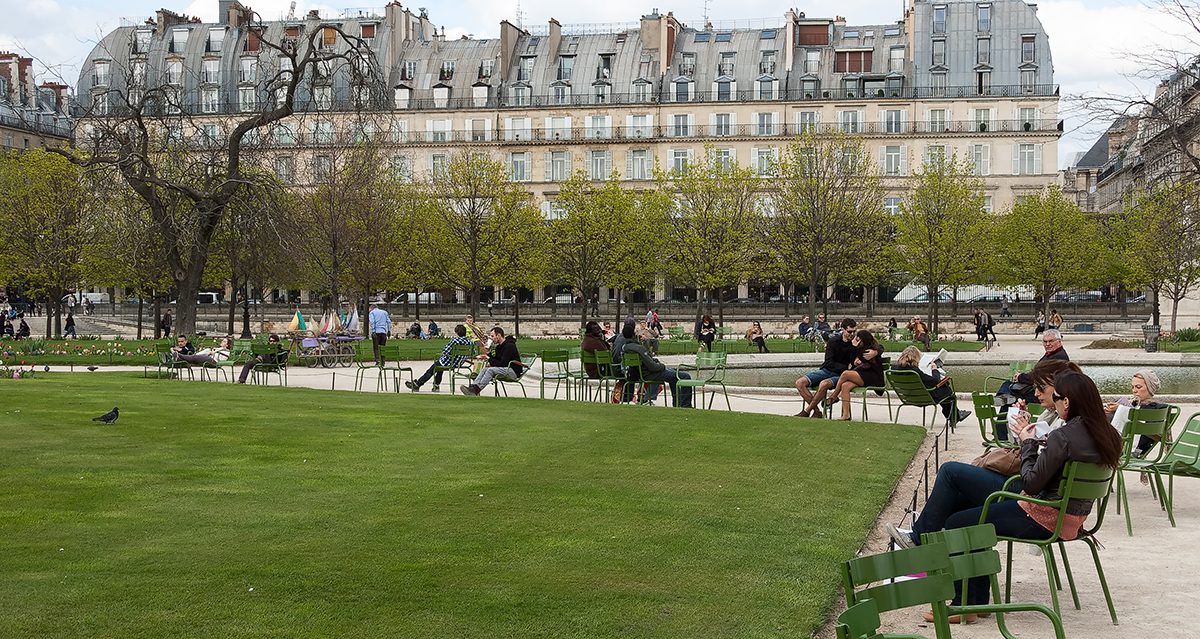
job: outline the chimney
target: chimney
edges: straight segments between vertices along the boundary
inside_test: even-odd
[[[231,7],[235,4],[233,0],[218,0],[218,17],[217,15],[218,24],[226,25],[230,23],[229,15]]]
[[[548,49],[552,55],[557,56],[558,51],[561,40],[561,24],[554,18],[550,18],[549,23]]]
[[[157,22],[157,37],[164,38],[170,26],[187,23],[188,19],[186,15],[180,14],[164,9],[160,9],[156,12]]]

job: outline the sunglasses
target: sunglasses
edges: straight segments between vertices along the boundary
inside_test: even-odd
[[[1052,400],[1056,402],[1065,399],[1065,396],[1061,395],[1060,395],[1056,392],[1052,394]]]

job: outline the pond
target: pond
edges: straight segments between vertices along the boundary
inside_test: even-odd
[[[796,379],[816,368],[781,367],[777,368],[728,369],[725,383],[735,386],[758,387],[793,387]],[[1102,394],[1111,395],[1127,394],[1130,389],[1130,377],[1143,366],[1094,366],[1083,366],[1084,372],[1093,378]],[[1192,367],[1164,367],[1153,368],[1162,383],[1159,394],[1200,394],[1200,369]],[[947,366],[954,381],[955,390],[959,392],[969,392],[983,389],[984,379],[989,376],[1007,377],[1008,366],[960,366]],[[999,384],[993,380],[988,387],[993,392]]]

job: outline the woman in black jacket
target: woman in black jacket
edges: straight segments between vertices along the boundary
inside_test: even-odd
[[[884,371],[882,361],[883,348],[877,341],[871,331],[864,329],[857,331],[852,342],[859,351],[852,367],[841,374],[833,391],[833,402],[841,401],[843,406],[841,420],[850,420],[850,393],[855,388],[864,386],[873,387],[884,387]]]
[[[705,346],[710,353],[712,350],[712,344],[715,338],[716,330],[716,325],[711,316],[706,314],[702,318],[696,325],[695,330],[695,337],[701,345],[698,349],[698,353]]]

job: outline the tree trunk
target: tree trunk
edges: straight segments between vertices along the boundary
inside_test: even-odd
[[[519,313],[520,305],[518,300],[518,303],[514,305],[514,327],[513,331],[514,335],[520,335],[520,311]]]
[[[622,289],[615,289],[615,294],[617,300],[615,322],[614,320],[614,326],[619,326],[623,329],[623,322],[621,317],[622,307]]]
[[[231,275],[230,282],[233,292],[233,299],[229,302],[227,329],[226,334],[231,335],[234,333],[235,320],[236,314],[236,300],[237,292],[240,288],[237,284],[236,276]]]
[[[1176,332],[1178,304],[1179,300],[1173,297],[1172,300],[1171,325],[1170,332]]]
[[[720,326],[724,326],[724,315],[723,317],[724,307],[723,288],[719,288],[717,293],[718,311],[718,323]]]
[[[136,335],[138,340],[141,340],[143,336],[143,326],[144,304],[144,299],[143,295],[139,290],[137,322],[137,330]]]
[[[938,334],[939,330],[939,315],[937,291],[937,286],[931,283],[927,283],[926,290],[927,299],[929,306],[928,312],[930,320],[931,333]]]
[[[815,272],[811,272],[808,281],[808,304],[810,320],[814,326],[818,312],[816,304],[817,301],[815,291],[816,291],[817,279]]]
[[[153,332],[155,340],[161,339],[161,297],[156,289],[152,292],[154,304],[153,313]]]
[[[1119,284],[1117,291],[1120,314],[1122,318],[1128,317],[1128,312],[1127,293],[1124,284]]]

